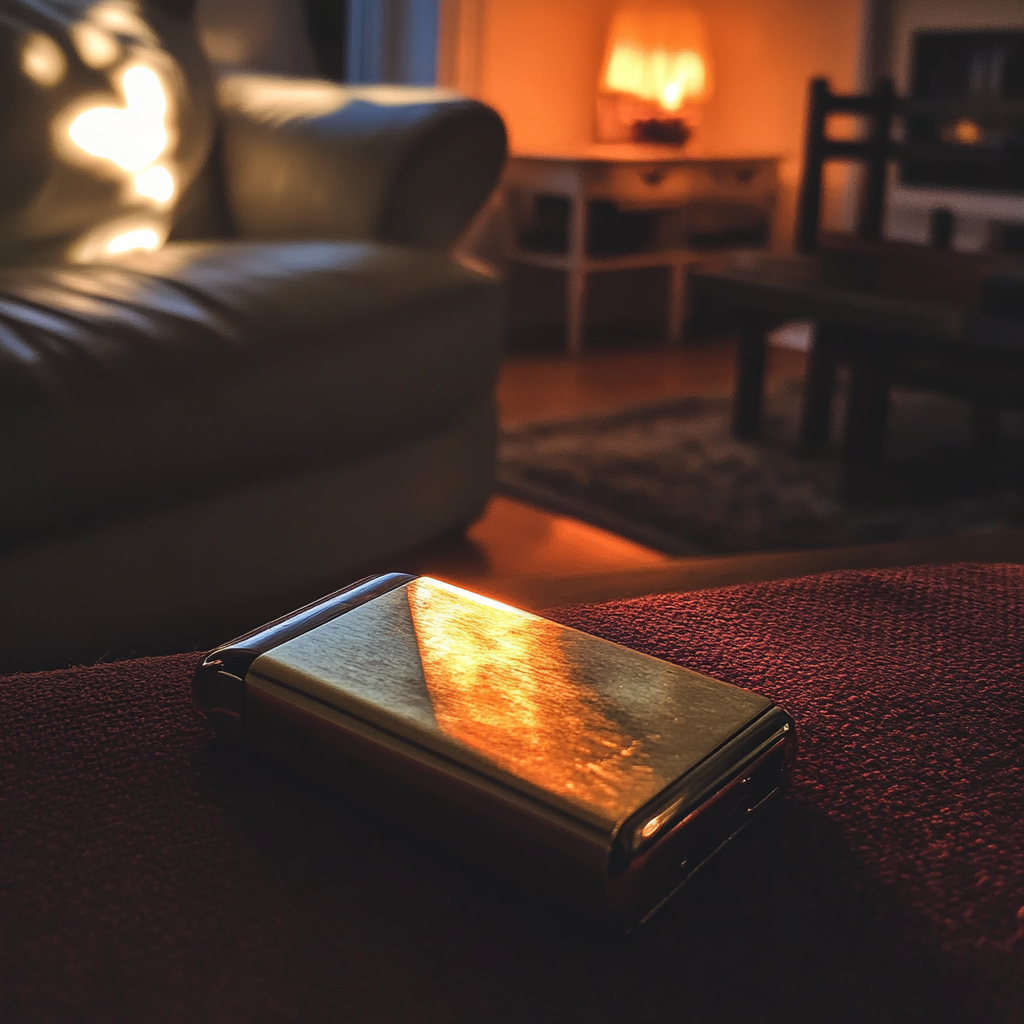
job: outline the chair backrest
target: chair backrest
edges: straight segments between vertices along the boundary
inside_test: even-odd
[[[822,199],[822,181],[825,162],[832,160],[860,161],[866,166],[856,234],[865,239],[878,239],[881,235],[888,161],[891,155],[891,127],[898,105],[892,81],[886,78],[880,80],[873,93],[866,95],[841,95],[831,92],[828,79],[816,78],[811,81],[805,142],[803,174],[799,193],[796,228],[796,249],[802,253],[817,249]],[[836,112],[860,115],[868,121],[867,131],[861,140],[832,140],[827,135],[828,117]]]
[[[897,118],[912,126],[915,118],[985,118],[994,116],[1008,123],[1024,123],[1024,101],[1017,99],[989,98],[960,100],[908,99],[897,97],[891,79],[880,79],[873,93],[862,95],[833,94],[826,78],[815,78],[810,83],[803,171],[798,201],[795,244],[799,252],[813,252],[819,245],[823,167],[830,160],[859,162],[865,166],[856,235],[868,242],[881,239],[889,161],[894,160],[918,164],[968,167],[988,173],[997,170],[999,179],[1024,182],[1024,153],[1016,142],[997,145],[950,144],[944,141],[916,142],[907,131],[909,141],[894,141],[891,132]],[[829,115],[846,113],[858,116],[867,121],[867,129],[858,140],[831,139],[827,132]],[[949,248],[953,225],[949,211],[934,210],[931,223],[932,244],[938,248]]]

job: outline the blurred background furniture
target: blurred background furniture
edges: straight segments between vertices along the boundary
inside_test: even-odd
[[[584,350],[588,279],[594,274],[645,268],[666,268],[669,273],[666,326],[669,344],[681,341],[684,319],[686,267],[712,249],[768,243],[777,187],[777,159],[772,157],[718,158],[695,156],[662,146],[625,143],[596,145],[577,153],[512,155],[504,179],[511,222],[509,261],[565,273],[566,285],[567,352],[575,355]]]
[[[491,492],[495,438],[493,391],[499,361],[502,293],[494,278],[455,261],[448,250],[497,181],[505,155],[504,125],[490,108],[442,90],[341,85],[315,80],[232,72],[212,83],[188,21],[169,10],[145,25],[97,26],[91,4],[45,19],[30,10],[0,29],[1,71],[13,84],[0,138],[12,154],[38,142],[39,167],[7,161],[0,252],[0,391],[4,396],[0,450],[0,664],[33,667],[212,643],[346,581],[362,565],[463,527],[479,513]],[[166,106],[184,115],[170,160],[181,194],[164,247],[117,256],[120,245],[158,246],[160,225],[104,236],[108,249],[87,260],[68,261],[108,207],[122,218],[120,171],[109,163],[67,170],[62,154],[49,152],[49,123],[38,120],[39,102],[55,108],[79,80],[118,97],[120,66],[132,59],[180,69],[180,91]],[[96,72],[75,48],[82,26],[108,33],[123,64]],[[58,57],[65,76],[52,86],[21,75],[28,44]],[[193,124],[208,101],[211,127],[187,170],[182,147],[197,146]],[[153,205],[132,199],[131,216],[148,216]],[[54,200],[56,181],[65,183],[66,207]]]
[[[696,270],[690,278],[701,294],[740,313],[741,335],[734,412],[734,433],[741,438],[758,435],[767,332],[783,321],[810,317],[816,325],[806,371],[800,445],[808,454],[821,448],[827,439],[836,367],[841,361],[850,364],[850,383],[842,455],[846,476],[843,489],[852,494],[884,453],[888,388],[895,384],[939,390],[964,398],[972,404],[972,431],[979,449],[991,443],[998,432],[998,409],[1024,403],[1024,331],[1004,297],[1013,290],[1019,263],[998,253],[966,254],[948,250],[951,228],[945,210],[934,213],[931,248],[882,239],[884,196],[892,162],[929,160],[1008,167],[1024,174],[1024,156],[1011,145],[999,150],[969,145],[923,146],[892,141],[893,121],[898,117],[913,118],[919,104],[895,98],[890,82],[883,80],[871,96],[834,95],[823,78],[811,82],[803,177],[800,190],[794,256],[741,254],[726,269]],[[820,227],[823,169],[830,159],[863,163],[861,200],[856,235],[823,234]],[[829,137],[828,120],[832,114],[854,114],[867,121],[859,139],[836,139]]]

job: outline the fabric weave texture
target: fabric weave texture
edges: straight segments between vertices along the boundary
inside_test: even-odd
[[[578,1021],[629,1020],[738,1021],[1014,1021],[1024,1019],[1024,721],[1024,566],[959,566],[852,572],[561,609],[552,618],[766,694],[786,708],[799,724],[800,762],[789,793],[712,863],[651,923],[632,937],[614,938],[404,833],[353,811],[328,792],[213,742],[189,706],[193,653],[0,679],[0,865],[0,1020],[177,1021]]]

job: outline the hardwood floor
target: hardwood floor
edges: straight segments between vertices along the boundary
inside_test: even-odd
[[[963,560],[1024,562],[1024,530],[816,551],[778,552],[676,559],[565,516],[557,515],[496,495],[464,539],[440,543],[410,554],[400,566],[408,571],[430,574],[525,607],[535,608],[786,577],[834,569],[950,562]],[[503,426],[583,415],[697,395],[731,394],[736,350],[731,339],[719,339],[677,349],[652,348],[593,351],[575,359],[560,355],[512,355],[506,361],[498,387],[499,416]],[[768,377],[802,373],[804,356],[794,351],[769,349]]]

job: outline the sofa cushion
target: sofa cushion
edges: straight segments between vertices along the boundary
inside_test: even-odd
[[[325,242],[270,243],[179,243],[117,262],[0,271],[0,478],[6,482],[0,505],[0,533],[6,546],[85,525],[92,521],[226,488],[240,482],[355,456],[446,424],[480,402],[494,386],[499,356],[499,289],[493,280],[436,254],[388,244]]]
[[[421,841],[370,819],[323,789],[213,742],[191,709],[189,688],[195,653],[0,679],[0,761],[5,765],[0,898],[5,944],[0,973],[6,1019],[133,1021],[519,1021],[860,1022],[875,1021],[1016,1022],[1024,1015],[1021,950],[1024,945],[1024,772],[1021,765],[1024,566],[959,566],[828,575],[565,609],[556,616],[568,623],[766,694],[795,716],[801,747],[791,792],[686,886],[682,896],[627,942],[609,938]]]
[[[492,108],[446,89],[387,85],[340,85],[331,82],[234,72],[220,77],[217,90],[222,118],[225,187],[233,222],[241,236],[256,239],[313,238],[373,238],[445,250],[455,243],[497,183],[506,157],[506,132],[500,117]]]
[[[187,0],[150,0],[142,4],[121,0],[63,0],[59,3],[12,0],[4,3],[0,29],[0,262],[27,264],[59,259],[94,259],[112,245],[119,249],[159,244],[170,231],[179,198],[188,195],[180,213],[196,220],[198,195],[189,187],[209,158],[215,119],[212,81],[192,25]]]

